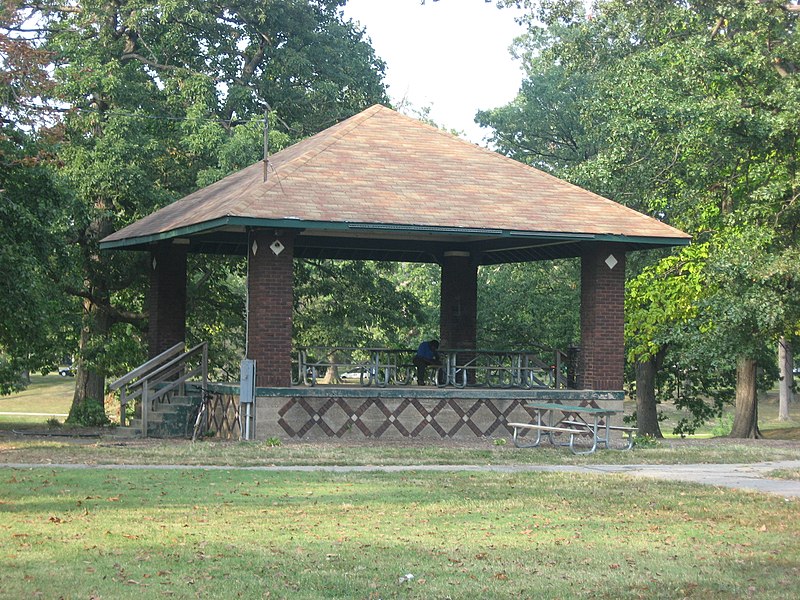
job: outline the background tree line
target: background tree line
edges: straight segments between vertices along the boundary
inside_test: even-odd
[[[144,360],[146,264],[139,254],[97,252],[98,239],[150,212],[261,158],[263,117],[269,113],[270,149],[276,151],[378,102],[387,103],[382,64],[361,29],[341,17],[342,0],[205,2],[88,1],[78,4],[54,0],[33,3],[11,0],[0,9],[0,227],[0,267],[8,286],[0,300],[0,386],[9,391],[21,371],[45,369],[71,354],[79,361],[72,415],[103,398],[106,375],[119,375]],[[696,243],[680,251],[631,256],[627,304],[627,339],[640,431],[658,435],[657,392],[689,410],[680,430],[688,431],[736,397],[735,436],[757,436],[756,389],[774,380],[776,340],[795,336],[800,314],[797,297],[798,153],[797,5],[772,1],[694,3],[608,0],[597,3],[588,16],[580,0],[504,1],[528,6],[527,31],[513,46],[526,71],[518,97],[505,106],[478,114],[479,123],[493,128],[497,150],[682,228],[693,235]],[[297,344],[410,345],[438,330],[438,268],[429,266],[303,260],[296,269],[296,340]],[[533,342],[564,348],[577,342],[577,267],[573,261],[481,268],[479,343],[485,347],[523,347]],[[194,258],[189,271],[189,341],[210,340],[215,365],[235,367],[243,349],[243,261]]]

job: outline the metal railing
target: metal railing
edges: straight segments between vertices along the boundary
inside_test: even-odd
[[[180,342],[152,359],[123,376],[109,385],[111,391],[120,390],[120,426],[127,425],[127,405],[138,402],[141,407],[142,433],[146,438],[147,434],[149,412],[156,409],[158,403],[169,400],[170,396],[176,392],[180,395],[184,395],[186,382],[199,377],[201,381],[202,390],[206,390],[208,377],[208,347],[206,341],[184,352],[185,344]]]
[[[355,381],[364,386],[376,385],[382,387],[395,383],[401,383],[397,379],[399,373],[404,372],[403,367],[414,367],[411,363],[415,351],[410,349],[366,348],[335,346],[302,347],[298,351],[298,358],[295,363],[297,370],[293,384],[316,385],[323,379],[345,382]]]
[[[478,386],[494,388],[567,388],[569,382],[571,366],[566,352],[544,348],[520,350],[439,349],[441,364],[428,367],[430,382],[441,387],[453,386],[457,387]],[[313,386],[322,383],[357,383],[363,386],[407,385],[416,379],[416,368],[413,363],[415,349],[405,349],[316,346],[299,348],[295,362],[296,376],[292,383]]]

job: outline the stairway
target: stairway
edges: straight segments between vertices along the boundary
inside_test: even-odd
[[[180,342],[110,384],[109,389],[120,393],[120,425],[117,429],[117,435],[123,437],[191,437],[196,413],[207,385],[208,361],[207,343],[203,342],[187,351],[184,343]],[[135,416],[128,424],[128,406],[134,406]]]
[[[148,413],[147,437],[160,438],[191,438],[196,414],[202,398],[201,393],[180,396],[176,395],[171,396],[168,402],[158,402]],[[130,420],[129,426],[117,427],[114,436],[128,438],[139,438],[144,437],[142,419],[139,415]]]

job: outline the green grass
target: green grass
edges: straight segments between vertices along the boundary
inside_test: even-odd
[[[61,377],[56,373],[43,376],[39,375],[31,375],[31,384],[24,391],[6,396],[0,396],[0,412],[25,413],[41,413],[49,415],[65,415],[69,412],[75,387],[75,379],[71,377]],[[22,414],[16,415],[0,415],[0,428],[6,429],[19,428],[27,428],[38,425],[44,425],[48,419],[54,417],[44,416],[29,416]],[[56,417],[62,423],[65,417]]]
[[[791,480],[800,481],[800,469],[778,469],[768,473],[768,477],[776,479],[784,479]]]
[[[126,598],[156,597],[189,598],[516,598],[783,598],[800,574],[800,545],[786,542],[800,536],[797,505],[778,498],[683,484],[568,474],[419,473],[389,474],[258,473],[249,471],[64,469],[21,470],[2,468],[0,472],[0,552],[3,558],[0,582],[3,597]],[[415,577],[399,583],[407,573]]]

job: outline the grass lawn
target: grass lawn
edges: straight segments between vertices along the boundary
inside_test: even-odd
[[[70,409],[75,387],[75,377],[62,377],[55,373],[43,376],[39,375],[31,375],[31,384],[22,392],[6,396],[0,396],[0,413],[39,413],[29,416],[24,414],[0,415],[0,428],[8,429],[21,427],[40,426],[47,422],[51,417],[63,422]]]
[[[250,471],[67,469],[39,468],[31,470],[0,468],[0,593],[1,597],[88,598],[411,598],[785,598],[800,576],[798,504],[773,497],[684,484],[569,474],[424,473],[384,474],[267,473]]]

